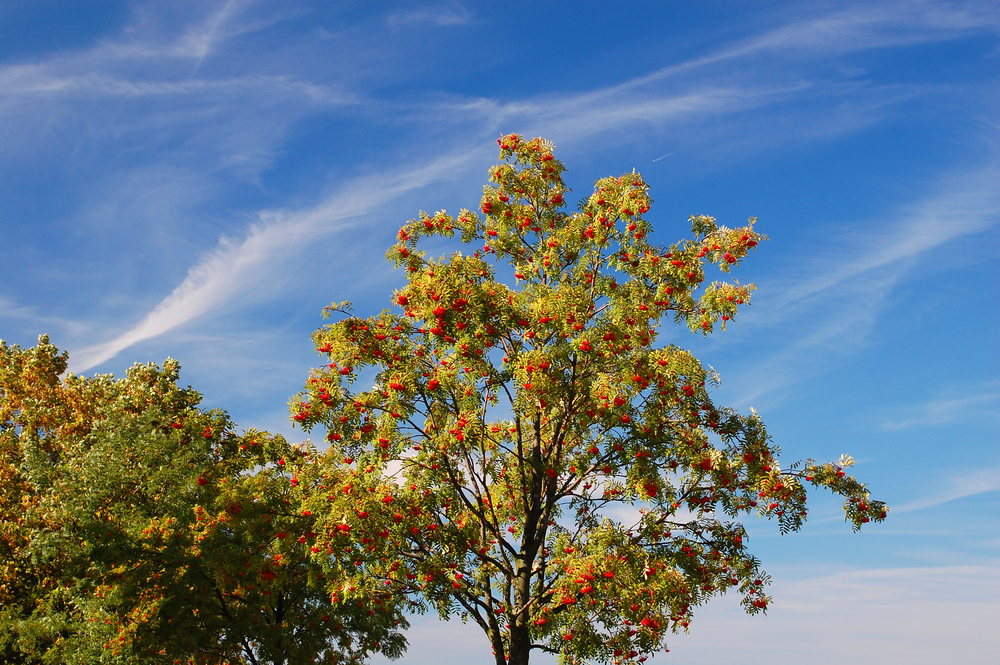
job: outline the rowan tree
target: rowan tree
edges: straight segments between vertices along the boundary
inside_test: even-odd
[[[327,473],[350,473],[335,495],[318,491],[304,503],[321,518],[316,557],[326,565],[332,589],[344,599],[378,590],[478,623],[490,640],[497,665],[527,663],[532,649],[558,653],[567,661],[639,662],[664,645],[667,634],[687,628],[693,609],[715,595],[736,591],[750,614],[766,610],[768,577],[748,548],[739,516],[754,513],[777,521],[781,532],[798,530],[806,519],[806,486],[825,487],[845,498],[846,518],[856,527],[885,518],[886,508],[843,470],[851,461],[819,464],[809,460],[784,467],[760,417],[714,404],[709,393],[717,378],[686,350],[656,343],[665,316],[703,335],[727,326],[750,301],[753,285],[704,281],[710,265],[728,274],[764,239],[750,223],[730,230],[706,215],[691,217],[692,236],[666,247],[652,244],[648,188],[638,172],[600,179],[576,212],[565,212],[564,168],[547,141],[511,135],[499,139],[501,162],[491,170],[478,211],[422,213],[402,226],[386,258],[405,270],[406,284],[391,296],[395,308],[367,318],[351,315],[348,303],[327,308],[341,319],[314,332],[315,348],[330,361],[312,372],[304,391],[291,400],[292,417],[305,428],[324,428],[331,448],[321,462]],[[435,260],[419,247],[422,239],[457,236],[468,249]],[[353,564],[329,558],[328,552],[351,552]]]

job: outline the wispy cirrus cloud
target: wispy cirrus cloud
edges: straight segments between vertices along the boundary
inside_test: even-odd
[[[749,40],[720,48],[717,52],[621,83],[578,94],[550,94],[527,100],[462,99],[426,105],[423,112],[437,114],[445,124],[460,124],[463,117],[479,118],[462,132],[475,137],[515,124],[528,133],[559,134],[561,142],[580,140],[596,133],[614,130],[621,136],[652,123],[676,128],[701,122],[708,116],[732,116],[810,94],[838,96],[859,84],[848,82],[817,82],[795,76],[786,81],[734,82],[728,74],[708,82],[679,80],[667,87],[664,82],[718,63],[758,53],[817,49],[816,33],[845,50],[859,50],[891,44],[902,33],[914,40],[943,38],[933,30],[927,14],[912,8],[894,20],[891,12],[858,8],[790,24]],[[331,205],[332,198],[317,205],[310,212],[264,213],[240,241],[225,240],[203,261],[191,268],[186,279],[135,327],[104,344],[93,346],[77,357],[78,367],[92,367],[132,344],[150,338],[196,318],[247,288],[247,282],[233,277],[252,265],[265,270],[270,258],[291,250],[285,239],[343,225],[347,217],[329,218],[332,207],[342,211],[352,206]],[[786,308],[882,268],[893,267],[952,238],[973,233],[995,222],[996,196],[990,196],[988,186],[996,176],[996,169],[986,169],[965,180],[965,190],[917,205],[910,216],[885,237],[870,239],[878,251],[865,251],[845,262],[842,256],[829,257],[829,269],[782,292],[789,294],[777,306]],[[860,117],[826,123],[847,132],[870,121],[871,110],[890,101],[899,91],[880,91],[868,85]],[[975,12],[965,11],[943,22],[952,31],[984,29]],[[901,269],[898,277],[884,275],[877,290],[866,284],[872,298],[885,296],[906,271]],[[203,25],[198,34],[212,34],[228,20],[228,5]],[[131,94],[156,94],[156,84],[123,84],[120,89]],[[422,9],[405,20],[436,20],[438,8]],[[957,204],[967,213],[946,221],[943,216]],[[303,85],[307,91],[310,84],[269,79],[269,84]],[[448,155],[433,160],[435,164],[458,164]],[[204,83],[184,80],[178,92]],[[800,346],[814,346],[820,339],[801,339]],[[118,91],[117,84],[105,82],[96,84]],[[226,83],[215,81],[205,85],[220,86]],[[445,5],[450,12],[461,5]],[[387,173],[389,182],[400,176]],[[382,197],[380,187],[370,191]],[[413,182],[428,182],[421,176]],[[875,38],[884,32],[894,35]]]
[[[195,70],[199,67],[210,50],[213,42],[237,11],[238,3],[234,0],[227,0],[219,10],[215,12],[202,24],[184,34],[177,44],[179,52],[192,56],[197,62]]]
[[[0,96],[10,98],[15,96],[26,97],[36,96],[101,99],[114,98],[131,98],[202,95],[206,93],[222,93],[237,95],[251,91],[256,95],[269,93],[283,95],[297,94],[318,102],[334,105],[355,103],[358,99],[355,95],[330,87],[285,76],[253,75],[219,79],[139,80],[97,72],[87,72],[76,74],[63,74],[49,67],[37,65],[22,65],[0,69]]]
[[[391,28],[396,29],[406,25],[428,23],[439,26],[454,26],[465,25],[473,21],[473,15],[463,4],[455,2],[445,4],[426,6],[405,11],[390,13],[386,18],[386,22]]]
[[[88,326],[77,321],[51,316],[43,313],[36,307],[22,305],[0,294],[0,324],[5,320],[27,322],[31,325],[36,326],[40,325],[53,326],[73,334],[81,334],[87,331]]]
[[[828,12],[794,18],[783,25],[745,39],[724,46],[703,56],[665,67],[617,86],[616,91],[620,92],[722,62],[745,59],[762,54],[816,54],[825,58],[844,53],[943,41],[956,38],[971,32],[1000,31],[1000,22],[992,2],[936,3],[920,0],[904,2],[863,3]]]
[[[738,402],[745,405],[765,394],[777,393],[829,367],[829,357],[856,352],[866,345],[869,332],[891,301],[891,295],[919,269],[926,257],[945,244],[986,232],[1000,224],[1000,171],[994,163],[975,169],[947,175],[932,187],[932,194],[865,223],[859,220],[845,226],[853,231],[838,238],[832,231],[824,253],[805,256],[800,262],[787,265],[781,277],[762,284],[753,309],[747,312],[741,324],[782,330],[780,349],[767,356],[751,373],[753,385],[738,390]],[[868,233],[858,233],[857,228],[870,228]],[[952,407],[941,406],[940,415]]]
[[[392,173],[346,184],[335,195],[304,212],[265,212],[260,214],[260,221],[250,228],[241,242],[222,239],[218,248],[189,270],[186,279],[134,327],[109,341],[77,351],[72,358],[74,371],[83,371],[99,365],[133,344],[155,337],[208,313],[220,304],[253,290],[253,281],[244,277],[251,269],[259,275],[277,267],[276,258],[298,246],[304,236],[333,232],[350,224],[349,219],[370,212],[375,204],[383,205],[395,195],[424,185],[433,180],[455,175],[472,153],[462,155],[446,154],[433,161],[430,166],[415,166],[411,171]],[[690,95],[674,100],[662,100],[641,113],[634,107],[616,122],[625,123],[648,119],[651,115],[680,117],[699,113],[705,105],[714,103],[709,95]],[[536,123],[575,127],[576,138],[610,121],[608,115],[574,105],[584,117],[571,124],[568,112]],[[343,192],[355,192],[345,201]]]
[[[94,59],[106,59],[127,62],[174,59],[187,61],[195,66],[187,72],[194,73],[212,52],[234,38],[262,30],[298,13],[295,8],[255,13],[248,11],[261,3],[250,0],[215,0],[211,2],[190,3],[186,7],[183,2],[165,6],[135,5],[131,20],[120,39],[102,41],[86,55]]]
[[[783,306],[787,307],[816,295],[858,280],[865,275],[886,267],[907,262],[955,239],[982,232],[1000,223],[1000,169],[993,163],[980,168],[947,175],[935,185],[936,193],[905,206],[892,216],[899,220],[888,224],[874,220],[865,225],[875,230],[861,237],[854,233],[841,239],[831,238],[831,244],[837,246],[836,255],[810,257],[812,278],[781,289]],[[822,265],[817,269],[817,259]]]
[[[882,421],[882,428],[890,430],[908,429],[913,427],[940,425],[961,420],[974,420],[995,419],[1000,417],[1000,380],[974,386],[968,386],[963,389],[950,389],[941,395],[922,404],[902,409],[901,419]]]
[[[136,6],[129,26],[116,38],[103,40],[86,49],[56,53],[32,62],[0,65],[0,118],[6,131],[0,132],[0,151],[11,163],[50,149],[63,152],[67,165],[101,154],[113,160],[124,155],[159,164],[185,162],[193,169],[212,170],[219,166],[232,167],[238,177],[254,179],[269,166],[293,124],[312,113],[356,107],[362,98],[335,80],[321,81],[264,66],[242,66],[230,56],[199,75],[200,65],[228,42],[260,30],[284,18],[282,14],[243,15],[248,4],[230,1],[174,17],[159,16],[147,6]]]
[[[531,132],[557,133],[572,139],[640,123],[674,122],[720,115],[735,115],[757,107],[778,104],[794,96],[841,97],[852,88],[866,101],[840,113],[852,115],[851,130],[867,124],[862,117],[902,97],[919,94],[919,90],[872,86],[841,79],[821,79],[809,73],[803,57],[812,54],[823,59],[842,54],[954,39],[976,32],[1000,30],[1000,23],[990,3],[972,2],[948,5],[917,1],[862,5],[797,19],[756,36],[721,46],[713,51],[616,84],[574,94],[555,93],[532,99],[505,101],[485,98],[450,101],[432,108],[482,115],[491,126],[531,126]],[[778,70],[764,64],[768,59],[795,57]],[[807,132],[817,131],[812,118],[795,129]]]
[[[975,1],[943,4],[923,1],[886,2],[877,4],[863,3],[815,16],[797,20],[758,36],[750,38],[720,53],[718,57],[739,57],[758,52],[781,50],[806,50],[820,52],[825,54],[901,46],[917,43],[947,40],[969,31],[995,31],[1000,29],[1000,23],[992,3]]]
[[[479,151],[455,151],[428,163],[394,173],[355,179],[347,183],[315,207],[299,211],[265,211],[258,214],[259,220],[239,242],[224,237],[218,247],[192,268],[184,280],[135,326],[106,342],[81,349],[72,355],[71,370],[81,372],[101,364],[132,345],[174,329],[234,299],[259,289],[269,274],[273,274],[284,259],[295,255],[295,249],[317,238],[350,228],[360,217],[400,195],[447,177],[464,167]]]
[[[909,512],[928,508],[966,497],[993,492],[1000,491],[1000,465],[987,468],[983,468],[963,474],[953,475],[935,484],[945,487],[942,491],[892,508],[893,513]]]

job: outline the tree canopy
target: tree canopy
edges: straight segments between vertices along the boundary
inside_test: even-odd
[[[320,565],[309,557],[315,518],[302,510],[296,468],[309,465],[316,453],[307,446],[291,446],[282,437],[252,430],[239,434],[225,412],[199,410],[200,394],[177,386],[179,364],[168,360],[163,367],[135,365],[122,380],[103,375],[85,379],[71,375],[61,380],[67,361],[44,337],[32,350],[0,345],[0,443],[3,447],[0,490],[3,531],[1,645],[4,663],[306,663],[355,661],[376,650],[398,657],[405,643],[396,626],[405,624],[400,615],[331,601]]]
[[[806,518],[806,486],[824,487],[844,497],[847,519],[856,527],[885,518],[887,508],[843,470],[851,461],[818,464],[809,459],[784,467],[760,417],[714,404],[709,391],[718,378],[688,351],[656,342],[665,317],[705,335],[726,327],[747,304],[755,287],[734,282],[704,282],[710,265],[726,274],[740,265],[763,239],[753,223],[730,230],[707,216],[691,216],[691,236],[666,247],[652,244],[648,187],[638,172],[600,179],[575,213],[565,211],[564,167],[547,141],[511,135],[500,138],[501,162],[491,170],[478,211],[422,213],[404,225],[386,257],[405,272],[406,283],[392,295],[392,308],[370,317],[354,317],[347,303],[327,308],[340,319],[315,331],[312,339],[330,362],[313,371],[303,392],[291,401],[292,417],[305,428],[323,428],[331,450],[320,462],[328,473],[350,473],[337,498],[318,492],[308,505],[321,516],[318,542],[329,551],[354,551],[357,559],[347,566],[319,554],[336,591],[351,597],[391,591],[396,602],[418,603],[478,624],[489,639],[498,665],[527,663],[532,649],[558,653],[569,661],[639,662],[664,645],[667,634],[687,627],[694,608],[714,596],[735,590],[750,614],[766,610],[768,577],[749,550],[739,516],[754,513],[776,520],[782,532],[798,530]],[[458,237],[466,250],[429,258],[420,242],[433,236]]]
[[[797,531],[806,520],[807,488],[825,488],[843,497],[846,518],[855,528],[885,519],[887,508],[845,471],[853,461],[783,463],[760,417],[713,402],[718,377],[687,350],[657,341],[670,319],[701,336],[724,330],[750,302],[754,284],[707,280],[712,269],[727,274],[744,263],[764,238],[750,222],[731,230],[707,216],[691,216],[691,235],[668,246],[653,245],[648,186],[637,172],[601,179],[573,213],[566,210],[565,169],[546,140],[507,135],[477,211],[422,213],[402,227],[386,256],[406,277],[387,310],[361,318],[345,303],[331,305],[324,314],[338,319],[313,333],[315,348],[325,359],[291,400],[291,419],[306,430],[324,433],[320,447],[251,429],[240,432],[224,410],[203,410],[198,392],[178,386],[178,363],[136,365],[123,377],[66,375],[67,359],[43,336],[34,348],[0,345],[0,660],[11,663],[182,663],[211,665],[360,662],[371,654],[402,655],[407,612],[432,611],[474,622],[483,629],[498,665],[525,665],[534,650],[559,654],[563,662],[640,663],[689,625],[695,608],[716,596],[735,592],[750,615],[767,611],[769,577],[749,548],[741,517],[753,514],[776,521],[781,533]],[[448,256],[428,257],[427,241],[459,246]]]

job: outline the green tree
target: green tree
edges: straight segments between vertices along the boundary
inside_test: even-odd
[[[405,641],[396,629],[403,619],[392,611],[371,615],[366,607],[331,603],[321,568],[307,556],[315,519],[300,509],[302,487],[296,470],[314,466],[310,447],[289,445],[282,437],[250,430],[239,436],[224,412],[199,410],[200,394],[177,386],[178,363],[134,366],[122,380],[106,376],[58,379],[66,361],[44,340],[34,349],[6,348],[8,375],[26,377],[25,366],[39,370],[4,395],[7,407],[22,397],[3,430],[7,447],[6,467],[30,501],[23,522],[13,523],[14,513],[4,514],[4,526],[22,534],[16,548],[22,569],[34,573],[34,587],[24,589],[21,611],[6,622],[12,662],[82,663],[298,663],[359,661],[377,648],[392,657],[401,654]],[[89,415],[72,432],[38,427],[39,418],[53,411],[55,420],[74,422],[70,402],[87,406]]]
[[[391,297],[398,309],[363,318],[352,315],[347,304],[328,307],[343,318],[314,332],[315,346],[330,362],[313,371],[303,392],[291,400],[291,413],[304,428],[325,428],[331,449],[322,462],[326,474],[349,474],[339,493],[349,501],[314,493],[304,504],[321,517],[318,540],[332,589],[344,599],[381,590],[478,624],[490,640],[497,664],[523,665],[535,649],[561,654],[567,661],[639,662],[664,645],[668,633],[687,628],[694,608],[714,596],[736,590],[749,614],[767,609],[767,576],[749,550],[738,516],[753,513],[777,520],[782,533],[799,529],[806,517],[806,486],[826,487],[845,498],[846,517],[856,527],[885,518],[886,510],[839,464],[806,461],[783,467],[760,418],[714,404],[708,390],[717,380],[689,351],[656,344],[660,322],[666,316],[702,335],[726,326],[750,300],[753,285],[704,281],[709,265],[729,273],[763,238],[753,227],[721,228],[712,217],[691,217],[692,236],[665,248],[651,244],[647,186],[638,173],[601,179],[575,213],[564,212],[563,166],[546,140],[501,137],[501,164],[491,169],[479,211],[423,213],[403,226],[386,258],[405,270],[406,284]],[[418,248],[422,238],[458,236],[472,250],[433,260]],[[352,552],[353,563],[329,558],[325,552]]]
[[[54,524],[35,508],[45,491],[28,476],[27,467],[29,460],[38,465],[57,464],[62,452],[62,441],[87,434],[93,421],[93,405],[102,401],[107,385],[103,380],[84,382],[72,376],[63,381],[59,377],[66,371],[68,355],[59,352],[44,335],[36,347],[25,349],[0,342],[0,661],[7,663],[39,662],[22,639],[26,620],[39,614],[49,614],[65,593],[60,583],[61,565],[56,561],[40,562],[33,560],[29,547],[33,533],[49,528]],[[61,622],[49,622],[60,624],[49,631],[60,637],[70,632]]]

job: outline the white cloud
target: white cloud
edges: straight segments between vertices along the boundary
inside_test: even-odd
[[[173,59],[192,61],[196,67],[188,73],[196,72],[206,58],[227,41],[239,36],[262,30],[288,17],[288,9],[253,15],[246,11],[257,2],[242,0],[224,0],[209,2],[196,2],[186,7],[180,3],[165,6],[153,4],[133,5],[132,19],[124,31],[121,39],[103,41],[90,53],[94,57],[124,61]]]
[[[790,306],[799,301],[846,284],[854,288],[854,280],[880,268],[898,264],[926,253],[951,240],[985,231],[1000,222],[1000,168],[992,164],[982,168],[949,175],[936,186],[937,193],[905,207],[893,216],[899,220],[888,224],[875,218],[862,225],[877,230],[862,237],[852,231],[851,236],[840,243],[834,237],[833,244],[840,245],[836,254],[824,257],[810,257],[810,264],[814,267],[817,259],[822,263],[819,269],[811,268],[815,277],[781,289],[783,306]]]
[[[576,140],[598,133],[607,134],[629,127],[669,124],[675,132],[678,124],[702,121],[720,116],[730,117],[758,107],[775,106],[791,99],[841,97],[837,105],[823,104],[822,116],[801,115],[796,127],[782,122],[784,137],[795,136],[797,140],[854,130],[876,120],[883,106],[921,92],[917,90],[865,85],[849,80],[823,80],[805,73],[802,58],[812,55],[824,58],[846,53],[958,38],[964,34],[1000,28],[994,12],[981,2],[942,6],[923,2],[900,2],[876,6],[863,5],[796,20],[762,34],[629,80],[580,93],[555,93],[517,101],[500,101],[493,99],[462,99],[435,106],[434,112],[447,111],[481,117],[489,127],[506,131],[513,126],[523,133],[558,137],[559,141]],[[778,69],[751,67],[735,76],[734,63],[744,65],[754,56],[798,58]],[[845,91],[854,100],[850,105],[842,104]],[[709,73],[716,64],[729,67]]]
[[[688,80],[668,81],[646,77],[581,93],[552,93],[519,100],[502,100],[483,98],[454,98],[424,105],[414,111],[414,118],[429,124],[457,123],[471,119],[487,133],[508,132],[515,128],[518,134],[550,137],[562,147],[599,135],[603,148],[669,135],[672,146],[680,142],[687,149],[696,147],[703,160],[719,154],[747,154],[764,144],[771,148],[784,143],[823,140],[871,125],[882,117],[885,107],[912,93],[893,88],[817,79],[800,75],[735,77],[725,72],[715,75],[700,72]],[[772,130],[751,112],[783,113],[779,130]],[[752,122],[753,132],[746,132],[747,123]],[[844,97],[852,99],[852,104],[843,104]]]
[[[977,169],[943,177],[929,196],[874,219],[844,225],[851,233],[840,237],[828,231],[828,241],[810,243],[814,247],[827,246],[822,254],[811,254],[784,268],[784,276],[760,284],[752,309],[743,314],[739,326],[782,330],[780,349],[770,354],[747,373],[754,383],[738,390],[738,404],[748,404],[762,395],[776,393],[829,368],[829,359],[865,347],[870,332],[899,285],[914,274],[930,254],[947,243],[988,231],[1000,223],[1000,170],[993,163]],[[940,418],[950,407],[943,404],[938,406]],[[860,228],[873,229],[866,234],[855,231]]]
[[[41,312],[35,307],[21,305],[10,299],[0,295],[0,321],[6,320],[27,322],[34,326],[54,326],[73,334],[81,334],[87,330],[87,326],[75,321],[47,315]],[[38,333],[47,332],[38,329]]]
[[[192,67],[192,57],[179,55],[174,45],[163,45],[157,31],[146,27],[139,36],[128,34],[83,51],[59,53],[33,63],[0,65],[0,117],[7,131],[0,132],[0,153],[10,165],[60,151],[69,170],[81,162],[89,164],[82,170],[89,172],[91,160],[111,162],[95,176],[126,158],[134,169],[136,160],[160,165],[184,163],[202,174],[222,167],[253,182],[269,166],[297,120],[313,113],[356,107],[362,99],[335,81],[317,82],[274,67],[250,64],[234,67],[231,60],[201,76]],[[208,27],[195,29],[222,39]],[[251,29],[231,27],[230,33]]]
[[[243,241],[222,240],[217,248],[191,269],[183,282],[178,286],[135,326],[109,341],[82,349],[72,354],[71,368],[78,373],[101,364],[136,343],[155,337],[204,315],[239,296],[246,297],[259,288],[276,267],[273,263],[295,253],[295,249],[313,239],[348,228],[361,216],[397,196],[451,175],[476,156],[478,151],[453,153],[409,170],[354,180],[313,208],[296,212],[266,211],[259,214],[260,223],[251,227]]]
[[[938,425],[961,420],[995,418],[1000,414],[1000,380],[962,389],[951,389],[944,394],[920,405],[903,409],[905,414],[901,420],[887,420],[882,423],[883,428],[893,430],[910,428],[915,426]]]
[[[405,25],[427,23],[444,27],[466,25],[473,20],[472,14],[461,3],[450,3],[448,4],[424,7],[417,9],[389,14],[386,19],[387,24],[394,29]]]
[[[50,67],[38,65],[19,65],[0,68],[0,94],[9,99],[39,95],[84,98],[102,98],[117,97],[134,98],[158,96],[204,95],[208,93],[225,92],[229,94],[238,94],[252,91],[256,94],[295,94],[330,105],[352,104],[358,102],[356,97],[328,87],[283,76],[254,75],[220,79],[138,80],[99,72],[61,73]]]
[[[910,512],[935,506],[958,499],[1000,490],[1000,466],[995,466],[991,468],[984,468],[959,476],[954,476],[947,480],[934,485],[944,485],[945,489],[938,493],[898,506],[893,506],[891,510],[895,513]]]
[[[468,162],[472,153],[448,155],[410,172],[352,182],[313,209],[293,213],[261,212],[261,224],[252,227],[242,243],[224,239],[212,254],[190,270],[187,278],[134,328],[108,342],[84,349],[74,354],[74,369],[81,372],[105,361],[133,344],[159,335],[204,314],[254,286],[247,276],[253,268],[256,273],[266,272],[265,263],[301,244],[304,236],[331,233],[346,226],[354,218],[401,193],[423,186]],[[904,211],[903,221],[893,225],[891,231],[874,235],[841,250],[854,256],[846,262],[841,254],[826,257],[829,268],[807,282],[774,290],[784,295],[770,307],[779,313],[863,275],[867,278],[852,286],[851,295],[857,298],[860,290],[867,290],[871,299],[880,300],[899,282],[909,265],[876,281],[868,274],[878,269],[894,266],[950,240],[984,230],[996,224],[1000,198],[994,186],[998,171],[990,167],[950,180],[953,187]],[[771,359],[771,363],[795,365],[794,357],[826,340],[841,336],[838,330],[857,329],[857,316],[874,317],[877,308],[859,307],[833,325],[826,325]],[[789,378],[784,374],[768,372],[768,376]],[[756,395],[768,388],[758,384]]]
[[[864,3],[811,17],[799,18],[777,28],[724,47],[704,56],[664,68],[621,85],[622,91],[651,82],[724,61],[741,60],[762,53],[779,54],[783,53],[814,54],[825,57],[842,53],[953,39],[964,33],[1000,29],[1000,23],[991,2],[973,2],[946,4],[921,1],[903,2]]]
[[[227,0],[223,6],[209,17],[204,23],[186,32],[179,41],[177,45],[179,53],[195,58],[199,67],[207,55],[217,34],[221,31],[237,9],[237,2],[233,0]]]
[[[561,134],[561,140],[578,140],[600,132],[622,132],[651,123],[679,125],[700,121],[713,114],[735,114],[805,94],[826,94],[814,83],[800,79],[778,84],[694,83],[665,91],[663,79],[716,62],[770,49],[814,49],[817,31],[844,48],[862,49],[874,47],[871,30],[894,25],[891,15],[883,12],[872,18],[872,10],[856,9],[819,19],[796,23],[705,57],[620,84],[581,94],[543,96],[526,101],[502,103],[489,100],[465,100],[450,106],[454,116],[471,112],[481,118],[473,134],[509,125],[527,123],[533,131]],[[249,289],[248,273],[266,274],[271,258],[293,250],[298,236],[331,232],[348,224],[350,217],[366,213],[377,202],[430,181],[421,175],[412,184],[386,187],[375,180],[353,183],[310,211],[265,213],[241,241],[223,240],[215,251],[189,271],[187,278],[134,328],[108,342],[76,354],[77,368],[92,368],[132,344],[160,334],[203,315]],[[781,291],[787,295],[772,304],[780,310],[831,291],[885,267],[893,268],[949,239],[983,230],[994,224],[998,205],[996,168],[966,175],[941,197],[921,203],[889,232],[866,239],[867,246],[849,248],[860,253],[845,261],[843,253],[826,257],[827,267],[816,276]],[[178,94],[202,86],[244,86],[265,85],[299,87],[332,103],[346,101],[320,86],[279,78],[235,78],[228,82],[191,80],[164,82],[123,81],[97,73],[65,79],[24,74],[0,69],[0,79],[10,81],[37,80],[41,90],[85,88],[108,94]],[[228,4],[190,33],[206,44],[228,20],[232,7]],[[921,40],[928,25],[915,9],[900,19],[902,28]],[[407,20],[436,20],[464,8],[452,6],[416,10]],[[905,269],[893,275],[883,275],[878,290],[865,285],[874,301],[891,291]],[[848,327],[847,317],[801,341],[799,347],[813,347],[834,329]],[[435,166],[457,168],[460,161],[447,154],[434,162]],[[960,29],[976,29],[978,23],[957,19],[947,23]],[[870,104],[882,104],[877,91],[867,89]],[[353,187],[365,190],[363,197],[343,194]],[[401,183],[409,177],[391,175]],[[430,179],[445,175],[438,169]],[[924,26],[915,31],[910,24]],[[234,151],[228,140],[226,151]]]
[[[286,17],[275,12],[263,17],[241,17],[244,3],[229,0],[192,23],[189,16],[203,14],[201,4],[196,12],[180,10],[174,19],[156,15],[149,7],[134,5],[132,22],[121,34],[82,50],[59,51],[32,62],[0,65],[0,116],[10,128],[0,147],[13,155],[23,149],[10,135],[30,136],[32,149],[57,126],[63,132],[79,134],[82,128],[106,127],[106,134],[116,138],[142,130],[155,135],[187,136],[189,127],[210,124],[216,129],[233,119],[259,118],[259,134],[283,134],[277,129],[312,111],[357,104],[359,98],[334,82],[318,83],[275,68],[228,58],[206,75],[197,75],[201,62],[226,41],[270,25]],[[130,150],[144,143],[145,135],[130,142]],[[132,101],[133,107],[121,107],[122,101]],[[155,105],[140,105],[148,99]]]

